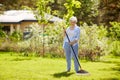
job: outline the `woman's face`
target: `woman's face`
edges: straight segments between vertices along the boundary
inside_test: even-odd
[[[70,21],[70,24],[71,26],[75,26],[76,22],[77,21]]]

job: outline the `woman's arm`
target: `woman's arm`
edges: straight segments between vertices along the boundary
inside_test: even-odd
[[[78,40],[73,40],[75,41],[70,42],[70,45],[72,45],[78,42]]]
[[[70,41],[70,45],[72,45],[78,42],[78,41],[80,37],[80,28],[77,28],[77,32],[75,40],[74,39],[71,43]]]

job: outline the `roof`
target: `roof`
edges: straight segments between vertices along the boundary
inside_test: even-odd
[[[34,22],[38,21],[35,17],[35,16],[32,11],[28,10],[8,10],[10,11],[5,11],[4,14],[0,15],[0,23],[20,23],[24,21],[30,21]],[[53,22],[60,22],[63,20],[60,18],[49,14],[45,14],[45,17],[48,21]]]

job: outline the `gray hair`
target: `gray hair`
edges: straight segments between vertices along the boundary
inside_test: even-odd
[[[68,20],[71,21],[75,21],[77,24],[77,18],[74,16],[73,16]]]

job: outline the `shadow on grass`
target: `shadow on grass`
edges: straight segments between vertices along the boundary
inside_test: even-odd
[[[99,61],[101,62],[110,64],[109,63],[119,64],[118,63],[120,62],[118,61]]]
[[[57,78],[66,77],[70,76],[71,75],[75,73],[71,72],[73,73],[69,72],[64,72],[66,71],[58,73],[53,74],[53,76]]]
[[[14,54],[14,52],[12,52],[4,51],[0,50],[0,54]]]
[[[31,58],[15,58],[10,61],[22,61],[27,60],[31,60]]]
[[[117,62],[116,67],[110,68],[113,70],[118,72],[116,74],[120,75],[120,63],[118,63]]]
[[[111,62],[117,66],[114,66],[114,67],[107,69],[103,69],[101,70],[106,70],[111,71],[109,70],[116,71],[120,74],[120,63],[118,62],[113,62],[115,63]],[[111,63],[110,61],[109,63]]]
[[[111,68],[113,69],[111,70],[118,71],[120,74],[120,66],[118,67]]]
[[[120,80],[120,76],[119,78],[120,74],[120,63],[115,61],[116,62],[106,62],[109,63],[114,63],[115,65],[116,66],[106,69],[105,68],[100,70],[109,71],[113,71],[115,72],[111,75],[116,75],[118,77],[105,78],[99,80]]]
[[[101,69],[102,70],[103,70],[106,71],[104,70],[109,71],[116,71],[118,75],[119,73],[120,75],[120,63],[113,63],[116,65],[113,67],[105,69],[107,68]]]
[[[102,78],[104,79],[99,79],[102,80],[120,80],[117,78]]]

